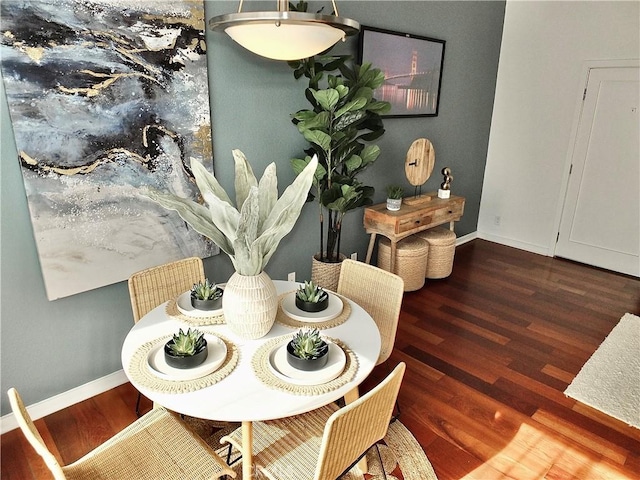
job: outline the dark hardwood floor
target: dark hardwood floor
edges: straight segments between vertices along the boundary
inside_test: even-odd
[[[453,274],[445,280],[429,281],[423,289],[405,295],[395,349],[389,365],[405,360],[408,368],[400,394],[401,421],[412,431],[428,455],[440,480],[455,479],[565,479],[640,479],[640,431],[564,396],[563,391],[625,312],[640,313],[640,280],[559,259],[554,259],[479,240],[457,247]],[[43,437],[63,462],[70,463],[134,420],[135,390],[127,384],[37,421]],[[17,429],[1,437],[2,478],[23,480],[52,478]],[[389,372],[384,364],[376,369],[364,386],[364,391]]]

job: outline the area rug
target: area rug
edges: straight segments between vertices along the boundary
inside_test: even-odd
[[[627,312],[583,367],[565,391],[565,395],[627,423],[632,426],[640,429],[640,317]]]
[[[397,419],[389,427],[387,435],[377,444],[378,448],[371,448],[367,455],[368,472],[362,473],[357,466],[341,477],[341,480],[383,480],[386,474],[386,480],[438,480],[436,475],[422,448],[410,431]],[[211,447],[219,452],[223,458],[226,458],[226,448],[220,449],[219,438],[237,425],[226,425],[194,419],[187,417],[186,421]],[[240,473],[241,467],[240,461],[232,466]]]

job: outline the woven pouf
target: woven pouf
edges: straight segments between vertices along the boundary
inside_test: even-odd
[[[449,229],[442,227],[438,227],[415,234],[415,235],[428,242],[429,248],[427,262],[425,272],[425,277],[431,279],[439,279],[444,278],[450,275],[452,271],[455,251],[456,234]]]
[[[404,239],[397,243],[396,250],[396,256],[394,272],[404,280],[404,291],[413,291],[418,290],[424,286],[425,280],[424,272],[425,272],[429,246],[427,242],[414,235]],[[391,243],[389,239],[385,238],[381,238],[378,247],[378,267],[390,272]]]

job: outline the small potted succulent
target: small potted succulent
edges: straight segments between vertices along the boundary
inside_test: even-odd
[[[400,209],[404,192],[403,187],[398,185],[390,185],[386,187],[387,195],[387,209],[391,211],[396,211]]]
[[[190,295],[191,300],[191,304],[195,309],[208,311],[222,308],[222,302],[223,290],[214,283],[210,283],[208,279],[204,279],[206,280],[193,285]]]
[[[173,338],[166,343],[164,347],[165,360],[168,365],[175,368],[186,369],[195,367],[203,363],[206,359],[208,354],[207,343],[203,333],[196,329],[189,328],[186,333],[180,328],[178,333],[173,335]]]
[[[321,287],[314,284],[313,281],[305,281],[304,285],[299,287],[296,293],[295,300],[295,305],[300,309],[307,312],[319,312],[324,310],[328,307],[329,297],[328,293]]]
[[[329,347],[327,343],[320,337],[320,331],[316,328],[311,329],[302,329],[295,333],[292,340],[287,343],[287,359],[289,364],[296,369],[307,371],[313,371],[321,369],[327,364]]]

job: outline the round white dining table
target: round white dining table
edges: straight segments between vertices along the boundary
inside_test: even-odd
[[[135,388],[152,401],[172,411],[198,418],[231,422],[242,422],[243,434],[243,480],[251,479],[252,459],[252,433],[251,422],[281,418],[307,412],[328,404],[342,397],[353,397],[359,385],[372,371],[380,354],[381,341],[378,328],[369,314],[353,301],[348,300],[351,308],[350,316],[342,324],[321,330],[322,335],[339,340],[347,346],[357,358],[358,366],[353,378],[337,388],[326,393],[311,395],[296,394],[268,386],[256,376],[252,366],[252,359],[261,345],[273,338],[295,333],[298,329],[276,322],[266,336],[255,340],[245,339],[234,334],[226,324],[206,326],[206,330],[223,336],[237,347],[239,354],[238,363],[230,374],[215,384],[201,389],[184,393],[163,393],[147,387],[128,372],[135,352],[144,344],[160,337],[177,333],[179,328],[185,329],[192,326],[166,313],[166,303],[160,305],[141,318],[128,333],[123,344],[121,358],[125,373]],[[295,291],[299,283],[274,280],[278,294]]]

